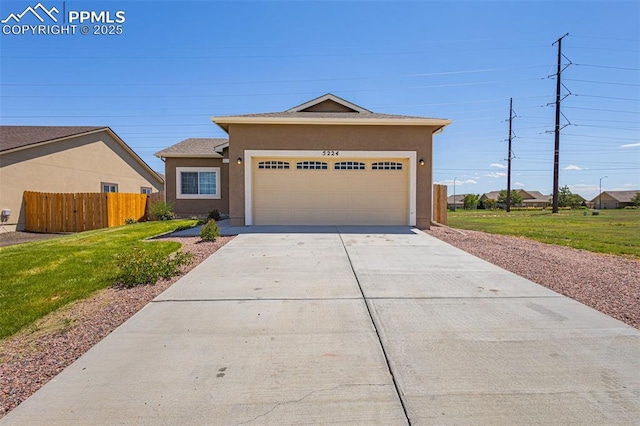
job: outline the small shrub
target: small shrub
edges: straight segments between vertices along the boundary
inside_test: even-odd
[[[175,214],[173,210],[173,203],[167,203],[162,201],[158,201],[149,207],[149,213],[153,221],[154,220],[172,220],[175,218]]]
[[[133,218],[128,218],[126,219],[125,220],[125,224],[130,225],[128,224],[133,224],[137,223],[137,220]]]
[[[189,265],[192,261],[192,254],[180,251],[172,255],[164,255],[160,253],[148,251],[140,248],[135,248],[132,252],[117,254],[116,259],[117,264],[120,269],[120,273],[116,281],[123,286],[129,288],[139,285],[148,284],[155,284],[159,278],[163,278],[168,279],[178,274],[182,266]]]
[[[201,228],[200,236],[203,241],[209,241],[214,242],[220,235],[220,230],[215,220],[211,219]]]
[[[215,221],[219,221],[221,217],[219,210],[215,209],[208,214],[208,219],[212,219]]]

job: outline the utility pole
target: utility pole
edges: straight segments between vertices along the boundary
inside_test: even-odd
[[[457,177],[454,177],[453,185],[454,191],[453,208],[454,213],[456,210],[456,181]]]
[[[553,202],[552,213],[558,213],[559,189],[559,160],[560,138],[560,121],[561,113],[560,109],[561,101],[561,84],[562,62],[562,39],[568,35],[568,32],[551,45],[558,43],[558,49],[556,83],[556,96],[555,127],[554,163],[553,182]]]
[[[511,171],[512,149],[512,131],[513,111],[513,107],[512,98],[510,98],[510,110],[509,125],[508,148],[508,161],[507,184],[506,212],[510,212],[511,204]]]

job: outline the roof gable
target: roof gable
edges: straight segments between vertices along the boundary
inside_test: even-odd
[[[371,113],[371,111],[343,99],[332,94],[328,93],[324,95],[287,110],[286,112],[317,112],[352,113]]]

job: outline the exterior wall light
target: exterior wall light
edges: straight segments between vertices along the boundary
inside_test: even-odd
[[[424,166],[425,165],[425,161],[424,159],[420,159],[419,162],[420,166]]]
[[[241,157],[238,157],[237,162],[238,165],[242,165],[243,161]]]

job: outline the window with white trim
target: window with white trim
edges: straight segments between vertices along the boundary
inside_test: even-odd
[[[372,163],[372,170],[402,170],[403,168],[403,164],[398,162],[392,162],[384,161],[382,162],[376,162]]]
[[[342,162],[336,162],[334,165],[334,169],[337,170],[365,170],[365,163],[361,162],[351,161],[344,161]]]
[[[176,167],[176,199],[220,199],[220,167]]]
[[[302,170],[327,170],[329,165],[325,162],[315,161],[300,161],[302,162],[297,162],[296,167],[297,169]]]
[[[101,184],[102,192],[110,192],[114,193],[118,192],[118,184],[102,182]]]
[[[140,193],[143,194],[150,195],[152,192],[152,188],[148,187],[141,187]]]
[[[272,160],[270,161],[260,161],[258,164],[258,169],[289,169],[290,167],[290,163],[285,161],[278,161]]]

